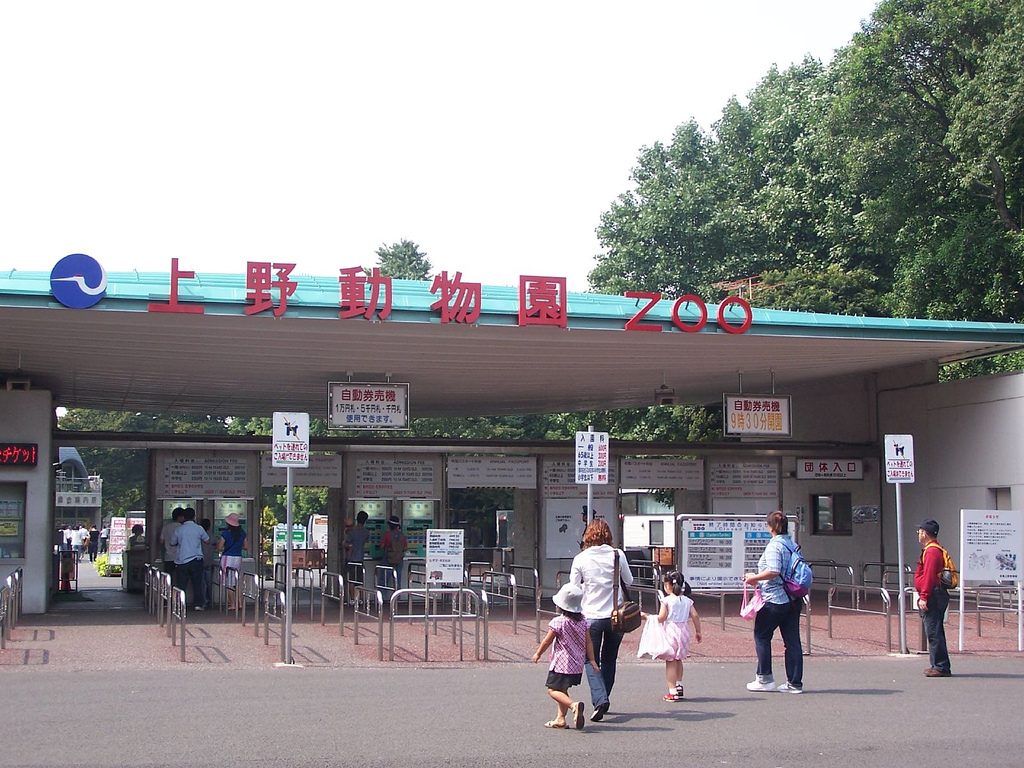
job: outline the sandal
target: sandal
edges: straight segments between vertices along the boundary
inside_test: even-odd
[[[575,730],[581,730],[584,726],[584,702],[578,701],[573,704],[571,708]]]
[[[563,721],[551,720],[544,724],[544,727],[548,728],[557,729],[566,729],[568,728],[567,724]]]
[[[670,702],[677,702],[682,700],[682,697],[675,693],[668,693],[663,696],[663,701]]]

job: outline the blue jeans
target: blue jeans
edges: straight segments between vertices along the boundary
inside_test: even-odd
[[[921,614],[927,636],[930,662],[932,667],[944,672],[949,672],[951,667],[944,627],[944,620],[949,601],[948,591],[937,586],[930,594],[927,604],[927,611],[922,611]]]
[[[776,628],[780,629],[785,648],[785,663],[787,682],[796,687],[802,687],[802,650],[799,629],[802,602],[798,600],[785,604],[779,604],[766,602],[756,615],[753,631],[757,658],[757,675],[772,677],[772,663],[771,642]]]
[[[600,668],[600,673],[596,672],[588,662],[585,666],[593,707],[608,703],[615,680],[618,651],[624,635],[611,629],[611,618],[588,620],[590,637],[594,648],[594,653]]]

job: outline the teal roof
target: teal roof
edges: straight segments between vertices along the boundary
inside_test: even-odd
[[[869,317],[761,309],[755,307],[749,335],[910,339],[923,338],[982,341],[1004,344],[1024,344],[1024,324]],[[169,273],[145,272],[108,272],[106,296],[90,312],[147,312],[150,302],[167,303],[170,279]],[[203,304],[206,315],[242,315],[248,303],[245,275],[196,272],[195,278],[179,280],[179,302]],[[567,301],[569,329],[620,330],[648,301],[598,293],[568,293]],[[338,278],[293,273],[291,279],[299,284],[294,294],[288,298],[287,317],[337,319],[340,296]],[[65,309],[51,296],[49,272],[24,272],[13,269],[0,273],[0,306]],[[387,322],[440,323],[439,313],[430,307],[437,299],[428,281],[393,280],[392,311]],[[481,292],[481,312],[477,324],[487,326],[518,325],[518,288],[483,285]],[[672,310],[676,297],[664,297],[640,321],[661,324],[665,330],[674,330]],[[701,333],[720,333],[715,320],[719,305],[708,302],[709,322]],[[700,317],[696,306],[685,305],[680,308],[680,319],[693,323]],[[732,324],[742,322],[744,313],[737,307],[727,307],[726,316]]]

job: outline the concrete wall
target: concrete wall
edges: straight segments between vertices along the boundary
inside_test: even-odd
[[[0,391],[0,440],[9,442],[34,443],[38,445],[38,466],[24,468],[0,467],[0,483],[24,483],[26,492],[25,507],[25,558],[0,559],[0,580],[19,567],[24,569],[23,609],[25,613],[43,613],[47,610],[52,575],[54,530],[54,474],[51,438],[54,416],[51,393],[43,390],[13,391]]]
[[[993,508],[992,488],[1009,488],[1011,509],[1024,509],[1024,372],[968,380],[879,391],[880,424],[886,434],[911,434],[914,438],[916,482],[903,486],[904,557],[911,563],[916,562],[920,549],[916,536],[917,525],[926,517],[935,518],[940,524],[940,540],[959,562],[959,510]],[[886,483],[883,491],[884,511],[887,520],[895,520],[895,490]],[[896,530],[893,524],[886,527],[885,546],[893,561],[896,556]]]

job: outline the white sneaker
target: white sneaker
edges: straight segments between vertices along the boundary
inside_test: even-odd
[[[796,687],[787,682],[778,686],[776,690],[780,692],[795,694],[800,694],[804,691],[802,687]]]
[[[776,690],[776,685],[772,678],[761,678],[760,676],[746,685],[747,690],[757,692],[770,692]]]

